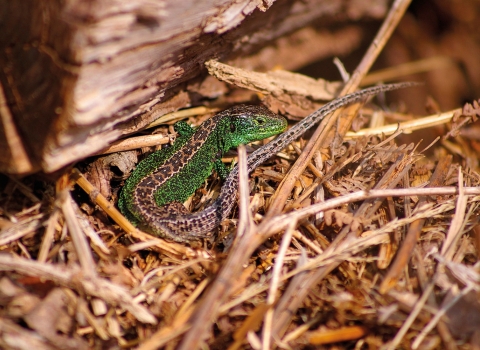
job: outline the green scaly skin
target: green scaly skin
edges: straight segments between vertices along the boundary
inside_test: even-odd
[[[128,180],[120,195],[119,206],[123,213],[135,222],[139,223],[152,233],[179,242],[188,242],[208,237],[212,230],[226,218],[236,203],[238,183],[238,167],[233,168],[223,186],[219,197],[205,210],[195,213],[188,213],[181,203],[198,188],[214,167],[222,173],[222,167],[219,163],[218,156],[229,148],[274,135],[284,130],[286,126],[285,120],[262,108],[260,113],[257,107],[240,106],[223,112],[204,123],[188,138],[189,131],[181,125],[177,126],[181,135],[172,148],[152,155],[139,164],[136,170]],[[329,114],[340,108],[384,91],[389,91],[419,85],[419,83],[404,83],[380,85],[355,92],[331,101],[273,140],[248,156],[247,165],[249,173],[272,156],[284,148]],[[280,118],[278,129],[272,130],[268,134],[257,133],[251,139],[241,132],[236,136],[227,136],[232,123],[219,121],[242,113],[247,116],[259,116],[274,121]],[[196,160],[187,157],[195,148],[201,152]],[[159,182],[166,183],[166,187],[156,186]],[[163,200],[164,196],[174,201],[170,203]],[[157,206],[153,199],[158,200],[161,206]],[[175,171],[180,166],[183,170]],[[190,181],[196,184],[191,186]]]
[[[285,119],[274,114],[264,107],[256,106],[237,106],[218,114],[195,129],[184,122],[175,123],[175,129],[180,135],[171,147],[155,152],[140,162],[135,170],[127,180],[120,194],[118,205],[122,213],[133,223],[157,235],[179,241],[185,241],[174,234],[162,229],[154,229],[149,223],[178,213],[183,214],[188,213],[181,203],[187,200],[204,182],[214,168],[223,179],[228,176],[229,171],[221,161],[223,154],[232,148],[281,133],[286,130],[287,124]]]

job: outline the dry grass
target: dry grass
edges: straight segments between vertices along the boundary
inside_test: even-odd
[[[223,224],[221,237],[200,247],[187,247],[152,238],[137,231],[134,236],[127,236],[76,190],[76,201],[71,200],[68,177],[59,178],[54,189],[51,182],[40,182],[34,177],[21,182],[10,179],[2,194],[2,245],[11,254],[0,256],[1,269],[9,272],[0,282],[0,290],[6,302],[3,322],[33,341],[38,332],[48,341],[64,345],[72,343],[79,348],[114,341],[123,346],[141,344],[140,348],[172,347],[189,328],[188,321],[204,317],[199,311],[212,294],[219,307],[217,315],[207,315],[203,323],[215,321],[205,340],[212,348],[253,346],[257,344],[294,347],[342,342],[375,348],[380,346],[434,348],[460,336],[470,336],[474,329],[460,328],[462,309],[479,309],[475,296],[479,286],[477,242],[479,238],[478,217],[480,174],[464,170],[447,155],[440,159],[423,156],[414,145],[397,145],[394,140],[372,136],[349,141],[335,150],[317,154],[313,163],[298,179],[288,201],[286,214],[265,218],[272,195],[302,147],[301,139],[279,156],[256,170],[249,180],[244,179],[239,221],[234,217]],[[203,203],[218,188],[198,190],[195,202]],[[25,319],[30,331],[15,323],[15,319]],[[450,308],[452,300],[463,306]],[[133,237],[146,243],[132,244]],[[59,328],[59,320],[69,320]],[[248,187],[254,196],[249,198]]]
[[[312,135],[305,136],[247,176],[245,171],[241,174],[239,207],[212,238],[189,246],[168,242],[137,230],[116,211],[114,204],[125,174],[136,162],[137,151],[95,158],[53,180],[37,175],[20,180],[1,175],[6,185],[0,187],[0,262],[1,348],[123,348],[152,349],[191,348],[199,344],[214,349],[326,348],[385,349],[409,348],[422,349],[480,347],[480,271],[478,266],[480,241],[480,179],[475,126],[461,136],[458,132],[480,115],[477,101],[461,110],[412,119],[406,112],[381,112],[364,107],[361,115],[388,121],[375,128],[346,134],[357,113],[340,111]],[[213,175],[187,204],[191,210],[202,210],[218,193],[221,184]],[[377,41],[346,87],[353,90],[365,75],[381,47]],[[281,110],[288,99],[312,107],[312,103],[287,94],[267,100],[271,108]],[[427,147],[421,140],[433,124],[441,126],[441,137]],[[432,67],[421,61],[402,68],[410,72],[425,71]],[[384,25],[389,30],[403,15],[394,11]],[[410,142],[401,141],[401,129],[415,132]],[[239,165],[245,165],[245,149],[239,148]],[[141,148],[152,144],[147,136],[140,141]],[[375,78],[392,78],[393,69]],[[115,150],[137,147],[119,144]],[[388,32],[381,32],[383,42],[390,36]],[[164,143],[170,139],[154,135]],[[156,129],[166,134],[168,129]]]

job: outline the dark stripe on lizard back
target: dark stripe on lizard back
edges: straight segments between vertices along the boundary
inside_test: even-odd
[[[212,128],[218,118],[214,117],[204,122],[195,132],[189,141],[183,145],[180,149],[168,158],[163,164],[158,167],[154,173],[147,176],[140,181],[135,189],[132,204],[136,206],[139,213],[145,212],[143,208],[150,204],[155,196],[155,192],[159,190],[167,181],[180,174],[180,173],[198,153],[203,143],[208,142],[208,138]],[[157,203],[157,205],[163,205],[163,203]]]
[[[222,188],[219,198],[210,206],[203,211],[197,213],[177,215],[170,213],[166,215],[161,214],[154,219],[155,215],[152,215],[152,219],[147,220],[146,224],[156,232],[163,232],[163,236],[167,237],[180,242],[195,240],[209,236],[209,232],[219,225],[228,215],[236,202],[237,197],[238,179],[238,167],[235,167],[230,173],[225,183]],[[252,172],[255,168],[276,153],[280,151],[297,138],[304,134],[307,130],[320,121],[327,115],[344,106],[361,100],[369,96],[377,94],[384,91],[388,91],[418,85],[417,83],[397,83],[377,86],[358,91],[332,101],[326,104],[318,110],[311,114],[284,133],[280,135],[274,140],[252,153],[248,158],[248,173]],[[162,210],[158,208],[149,208],[154,211]]]
[[[178,126],[182,134],[171,148],[155,152],[139,163],[121,191],[118,205],[121,211],[135,224],[139,224],[145,229],[155,234],[173,239],[177,241],[185,241],[180,237],[170,232],[170,229],[161,229],[163,220],[178,214],[187,214],[186,209],[178,202],[184,202],[203,182],[210,174],[214,167],[226,176],[227,170],[220,160],[223,153],[241,143],[247,143],[277,134],[285,130],[287,125],[285,119],[260,106],[237,106],[220,113],[203,123],[195,131],[185,123]],[[182,227],[189,230],[192,226],[188,223]]]

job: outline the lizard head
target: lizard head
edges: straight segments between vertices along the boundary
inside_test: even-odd
[[[280,133],[286,130],[287,126],[287,122],[286,119],[275,114],[266,108],[261,106],[254,106],[240,105],[225,111],[229,117],[228,118],[228,124],[224,130],[229,135],[224,135],[225,138],[229,140],[229,147],[236,147],[240,144],[246,144],[253,141],[261,140]]]

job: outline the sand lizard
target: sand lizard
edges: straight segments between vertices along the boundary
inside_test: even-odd
[[[275,135],[284,131],[287,126],[286,120],[263,107],[241,105],[221,112],[194,129],[184,122],[178,122],[174,127],[180,135],[172,147],[155,152],[139,163],[136,169],[128,179],[120,194],[119,207],[124,215],[147,231],[159,236],[179,242],[187,242],[205,237],[227,217],[236,202],[238,182],[238,166],[229,171],[221,162],[220,158],[227,150],[236,146]],[[248,158],[248,169],[249,173],[262,163],[281,150],[326,116],[341,107],[358,101],[381,92],[417,85],[415,82],[381,85],[361,90],[333,100],[311,114],[269,143],[253,152]],[[182,204],[204,181],[215,167],[221,178],[226,178],[219,197],[203,211],[190,214]]]

